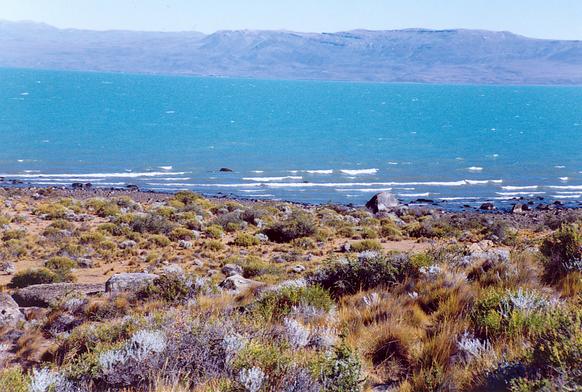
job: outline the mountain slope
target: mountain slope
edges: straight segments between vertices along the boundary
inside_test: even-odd
[[[391,31],[375,31],[359,30],[347,32],[315,34],[280,31],[222,31],[209,35],[193,32],[159,33],[154,32],[62,30],[47,25],[24,22],[0,22],[0,66],[55,69],[244,77],[399,82],[502,83],[527,84],[582,84],[582,41],[567,41],[532,39],[505,32],[470,30],[434,30],[414,29]]]

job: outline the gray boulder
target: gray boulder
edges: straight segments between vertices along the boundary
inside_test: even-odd
[[[366,204],[366,207],[372,211],[373,213],[377,213],[383,211],[387,211],[399,205],[399,203],[397,199],[392,193],[388,192],[380,192],[372,197]]]
[[[11,327],[15,326],[18,322],[24,320],[24,315],[20,312],[18,304],[14,300],[9,294],[0,291],[0,328],[5,327]]]
[[[247,279],[240,275],[232,275],[227,278],[218,286],[225,290],[237,292],[243,291],[247,289],[261,285],[261,283],[250,279]]]
[[[15,264],[11,262],[7,261],[0,261],[0,273],[13,274],[16,270]]]
[[[56,305],[65,298],[70,295],[91,295],[103,292],[105,288],[103,284],[87,284],[65,283],[55,283],[51,284],[41,284],[33,285],[17,290],[13,295],[14,300],[22,307],[29,307],[33,306],[40,307],[47,307]]]
[[[146,287],[154,281],[159,276],[155,274],[145,273],[119,273],[110,277],[108,281],[105,284],[105,291],[113,293],[126,292],[126,291],[135,292],[140,290]]]
[[[224,275],[228,276],[241,275],[243,274],[243,269],[241,266],[234,264],[227,264],[222,267],[221,271]]]

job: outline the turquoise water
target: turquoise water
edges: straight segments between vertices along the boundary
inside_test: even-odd
[[[362,204],[378,190],[390,189],[403,200],[430,199],[452,205],[494,200],[503,203],[514,197],[542,197],[546,200],[582,201],[582,87],[556,87],[471,86],[275,81],[17,70],[0,70],[0,176],[38,184],[66,185],[78,181],[90,181],[96,186],[123,186],[129,183],[156,190],[192,189],[208,194],[230,194],[253,198],[275,198],[305,202],[337,202]],[[235,170],[231,173],[217,172],[222,166]]]

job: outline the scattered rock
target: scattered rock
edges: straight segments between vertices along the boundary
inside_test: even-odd
[[[225,290],[239,292],[247,289],[253,287],[261,285],[261,283],[253,280],[244,278],[240,275],[231,275],[218,285]]]
[[[140,190],[139,186],[132,184],[128,184],[130,185],[126,185],[126,189],[130,191],[138,191]]]
[[[269,240],[268,236],[267,235],[262,233],[259,233],[254,236],[261,242],[268,242]]]
[[[105,286],[105,291],[115,293],[127,291],[137,292],[154,281],[159,276],[155,274],[145,273],[119,273],[110,277]]]
[[[485,203],[483,203],[480,207],[481,210],[490,211],[492,211],[496,209],[495,205],[493,203],[487,202]]]
[[[193,265],[198,267],[202,267],[204,266],[204,262],[202,260],[198,259],[194,259],[192,263]]]
[[[24,315],[19,311],[19,306],[9,294],[0,291],[0,328],[5,327],[11,327],[15,326],[18,322],[24,320]]]
[[[14,263],[7,261],[3,261],[1,262],[0,263],[0,272],[8,274],[12,274],[15,272],[16,268]]]
[[[377,213],[381,211],[386,211],[394,207],[398,207],[399,203],[395,196],[389,192],[380,192],[372,197],[366,204],[366,207],[372,211],[373,213]]]
[[[341,252],[348,253],[351,251],[351,243],[347,242],[342,245],[341,244],[340,250]]]
[[[166,266],[164,266],[162,270],[164,274],[177,275],[183,276],[184,275],[184,271],[182,267],[180,265],[176,264],[170,264]]]
[[[192,238],[196,240],[200,239],[202,234],[200,231],[196,230],[192,230]]]
[[[305,271],[307,269],[302,265],[296,265],[290,269],[291,272],[296,273],[300,273]]]
[[[88,268],[93,268],[94,264],[93,260],[89,258],[81,258],[77,260],[77,264],[79,268],[87,269]]]
[[[131,249],[136,247],[137,246],[137,242],[132,240],[125,240],[119,244],[119,248],[122,249]]]
[[[243,273],[243,269],[241,266],[234,264],[227,264],[223,266],[221,270],[223,274],[227,276],[242,275]]]
[[[90,183],[86,183],[74,182],[76,183],[72,183],[72,188],[75,190],[84,190],[92,188],[92,184]]]
[[[181,240],[180,239],[179,244],[180,248],[185,249],[191,249],[193,247],[193,243],[191,241]]]
[[[526,204],[518,204],[520,203],[513,205],[512,209],[512,213],[517,214],[521,214],[527,212],[525,211],[529,211],[529,206]]]
[[[209,276],[210,277],[215,275],[218,274],[219,271],[215,269],[209,269],[207,272],[207,276]]]
[[[46,307],[56,305],[66,297],[71,294],[92,295],[103,292],[106,287],[102,284],[87,284],[65,283],[54,283],[52,284],[43,284],[33,285],[17,290],[13,295],[14,300],[22,307],[36,306],[39,307]]]

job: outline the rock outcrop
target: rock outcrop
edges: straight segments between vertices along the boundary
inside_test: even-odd
[[[159,276],[155,274],[145,273],[119,273],[110,277],[105,286],[105,291],[113,293],[126,292],[126,291],[135,292],[144,288],[154,281]]]
[[[46,307],[58,304],[62,300],[67,296],[72,294],[91,295],[104,292],[105,288],[104,284],[87,284],[65,283],[54,283],[52,284],[41,284],[33,285],[17,290],[13,295],[14,300],[22,307],[29,307],[33,306],[42,307]]]
[[[380,192],[372,197],[366,204],[366,207],[372,211],[373,213],[377,213],[383,211],[387,211],[399,205],[399,202],[393,194],[389,192]]]

